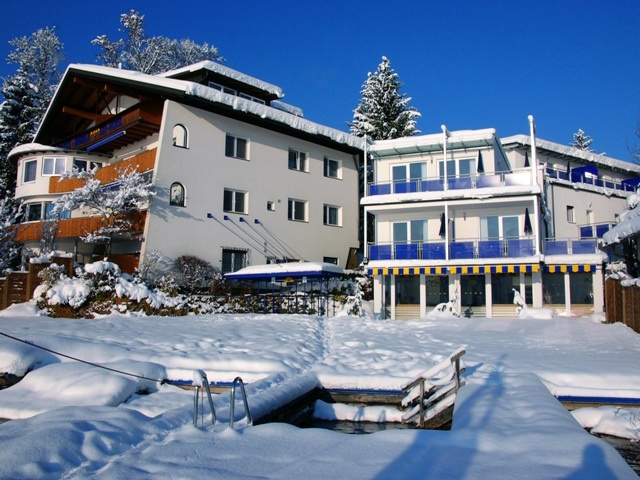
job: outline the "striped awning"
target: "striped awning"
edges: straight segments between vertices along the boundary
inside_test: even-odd
[[[527,273],[538,272],[541,266],[537,264],[521,265],[509,265],[492,265],[486,266],[482,265],[466,266],[432,267],[389,267],[370,268],[367,272],[371,275],[421,275],[419,274],[432,275],[463,274],[483,274],[487,273],[498,274],[521,273]]]
[[[567,273],[565,272],[573,273],[596,272],[596,265],[545,265],[543,269],[543,273]]]

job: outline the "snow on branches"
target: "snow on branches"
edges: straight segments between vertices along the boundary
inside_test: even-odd
[[[353,135],[362,137],[366,135],[375,140],[382,140],[410,136],[420,133],[416,128],[416,119],[422,116],[414,107],[407,106],[412,98],[398,92],[403,83],[398,80],[398,74],[391,68],[389,60],[384,55],[375,73],[370,73],[361,90],[362,97],[358,106],[354,111],[353,122],[347,122]]]
[[[103,184],[100,180],[95,178],[98,168],[86,171],[75,169],[62,175],[60,179],[73,178],[81,180],[85,185],[62,196],[53,202],[52,215],[58,218],[62,212],[80,209],[87,209],[89,214],[102,217],[102,224],[96,231],[87,233],[82,239],[89,243],[105,243],[109,246],[114,236],[129,231],[131,223],[127,216],[146,207],[150,196],[154,196],[153,186],[145,175],[130,167],[118,171],[118,177],[113,183]]]

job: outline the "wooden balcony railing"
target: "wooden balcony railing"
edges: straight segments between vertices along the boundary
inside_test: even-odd
[[[56,238],[73,238],[82,236],[88,233],[97,231],[100,227],[104,225],[102,217],[94,216],[60,220],[55,234]],[[30,222],[18,225],[18,229],[15,240],[19,242],[34,241],[41,240],[44,222]],[[127,215],[125,218],[131,221],[130,233],[143,232],[146,218],[146,211],[141,211]]]
[[[118,177],[118,173],[129,167],[133,168],[139,172],[144,172],[154,169],[155,163],[157,148],[143,152],[131,158],[102,168],[97,171],[95,178],[105,184],[113,183]],[[66,179],[62,179],[56,176],[50,178],[49,189],[49,193],[67,193],[83,186],[83,180],[70,178]]]

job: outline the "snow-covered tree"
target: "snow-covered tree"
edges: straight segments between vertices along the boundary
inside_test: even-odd
[[[593,152],[593,151],[590,147],[591,143],[592,145],[593,140],[590,136],[586,135],[582,129],[580,129],[575,133],[573,135],[573,141],[570,145],[575,148],[586,151]]]
[[[8,199],[2,198],[0,201],[0,271],[6,270],[10,265],[12,261],[20,251],[20,246],[14,243],[16,232],[15,225],[20,215],[20,209]]]
[[[97,55],[98,61],[107,66],[123,68],[149,74],[155,74],[174,69],[204,60],[223,60],[215,46],[205,43],[199,44],[187,39],[176,40],[160,36],[150,37],[144,33],[144,15],[134,10],[121,15],[120,22],[122,26],[119,31],[125,36],[113,42],[105,35],[100,35],[91,42],[102,49],[102,53]]]
[[[131,225],[128,215],[146,207],[150,196],[154,195],[153,186],[144,175],[131,168],[127,168],[118,172],[118,176],[113,184],[105,185],[100,180],[95,178],[98,167],[88,171],[76,170],[64,173],[61,178],[73,178],[81,180],[85,185],[58,198],[53,204],[51,215],[58,218],[63,211],[71,211],[81,208],[88,209],[91,215],[96,215],[102,218],[101,226],[95,232],[88,232],[81,238],[88,243],[106,243],[108,254],[114,236],[130,231]]]
[[[13,197],[15,185],[15,167],[7,161],[7,155],[15,146],[32,141],[40,121],[49,105],[60,78],[58,66],[62,58],[63,45],[57,36],[53,27],[38,30],[29,36],[15,38],[8,43],[15,49],[7,56],[7,63],[18,65],[17,73],[3,80],[2,93],[4,100],[0,107],[0,197]]]
[[[362,137],[366,135],[373,140],[382,140],[414,135],[421,132],[416,127],[416,119],[422,117],[417,109],[408,105],[412,98],[400,93],[400,89],[403,83],[398,80],[398,75],[391,67],[389,60],[384,55],[375,73],[368,73],[367,79],[363,85],[361,92],[362,97],[357,108],[354,112],[353,121],[348,123],[352,134]]]

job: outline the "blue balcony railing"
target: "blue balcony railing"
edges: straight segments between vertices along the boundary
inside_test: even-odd
[[[506,172],[488,175],[470,176],[460,176],[448,178],[446,182],[440,178],[432,178],[416,179],[388,182],[381,182],[373,183],[368,185],[368,195],[372,196],[376,195],[395,194],[413,193],[418,192],[433,192],[449,190],[477,189],[510,186],[531,185],[531,171],[527,171]]]
[[[604,187],[611,190],[616,190],[630,192],[634,192],[638,184],[638,179],[630,179],[625,181],[619,182],[612,180],[598,178],[597,173],[594,175],[581,174],[577,175],[576,172],[556,169],[551,167],[547,167],[546,170],[547,175],[551,178],[569,181],[573,183],[579,183],[601,187]]]
[[[598,251],[596,238],[584,238],[582,239],[546,239],[543,244],[543,253],[546,255],[589,254],[597,253]]]
[[[504,239],[486,240],[470,239],[451,241],[448,246],[444,241],[404,243],[380,243],[369,246],[369,260],[446,260],[448,250],[448,259],[454,260],[473,259],[493,259],[526,257],[535,255],[534,238],[516,238],[514,239]]]

